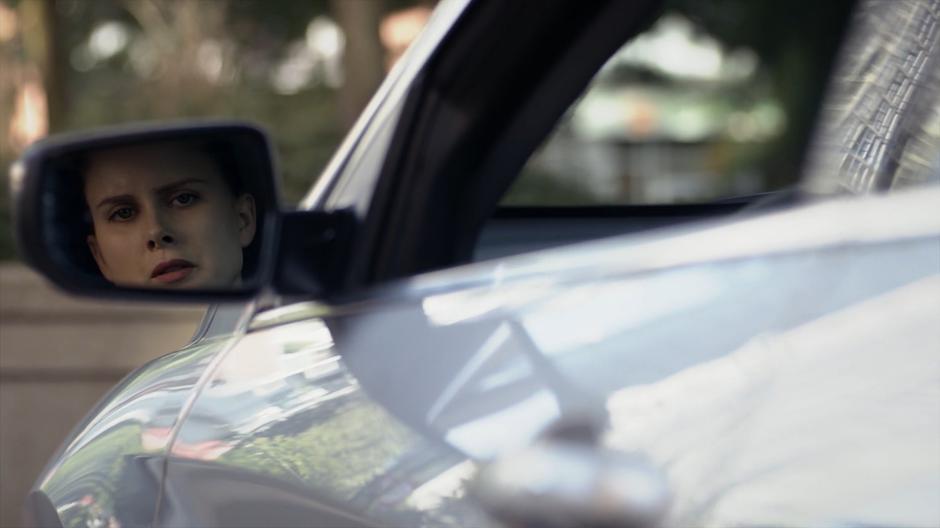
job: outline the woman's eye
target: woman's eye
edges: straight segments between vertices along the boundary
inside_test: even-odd
[[[172,198],[171,203],[172,205],[181,206],[186,206],[190,205],[194,203],[198,200],[198,196],[193,193],[180,193]]]
[[[108,220],[117,221],[126,221],[132,218],[134,214],[133,208],[129,207],[120,207],[111,213]]]

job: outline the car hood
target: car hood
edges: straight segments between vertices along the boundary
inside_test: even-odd
[[[673,495],[670,523],[799,525],[856,522],[875,524],[935,525],[940,517],[940,389],[940,331],[934,321],[940,309],[940,191],[932,188],[891,196],[828,202],[781,213],[700,228],[610,240],[475,265],[411,279],[360,305],[351,304],[326,315],[338,350],[367,393],[410,427],[426,431],[478,461],[492,460],[526,447],[560,421],[587,416],[604,422],[603,444],[650,459],[669,480]]]

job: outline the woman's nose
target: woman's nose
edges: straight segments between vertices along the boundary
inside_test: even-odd
[[[149,250],[154,250],[167,247],[174,244],[175,240],[173,236],[162,229],[155,231],[148,237],[147,246]]]
[[[166,225],[165,221],[158,213],[154,213],[151,219],[151,223],[149,227],[146,245],[149,250],[161,249],[176,243],[176,239]]]

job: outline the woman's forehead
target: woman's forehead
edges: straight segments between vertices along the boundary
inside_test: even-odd
[[[214,159],[207,154],[191,147],[177,144],[120,147],[98,151],[90,155],[84,173],[85,194],[94,194],[122,189],[126,192],[156,190],[166,185],[189,179],[201,180],[208,185],[225,185],[218,165]]]

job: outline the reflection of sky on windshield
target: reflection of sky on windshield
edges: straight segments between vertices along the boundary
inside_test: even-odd
[[[552,290],[552,281],[537,280],[527,283],[501,286],[496,285],[483,288],[458,291],[425,297],[422,301],[422,309],[432,325],[445,326],[486,316],[495,310],[509,310],[520,307],[543,297]]]
[[[721,285],[716,274],[697,269],[675,271],[657,276],[645,277],[568,289],[523,315],[522,321],[541,351],[547,354],[552,354],[602,341],[614,335],[667,315],[689,310],[698,305],[708,302],[721,292]],[[587,304],[592,305],[591,317],[577,318],[575,325],[571,315]]]

